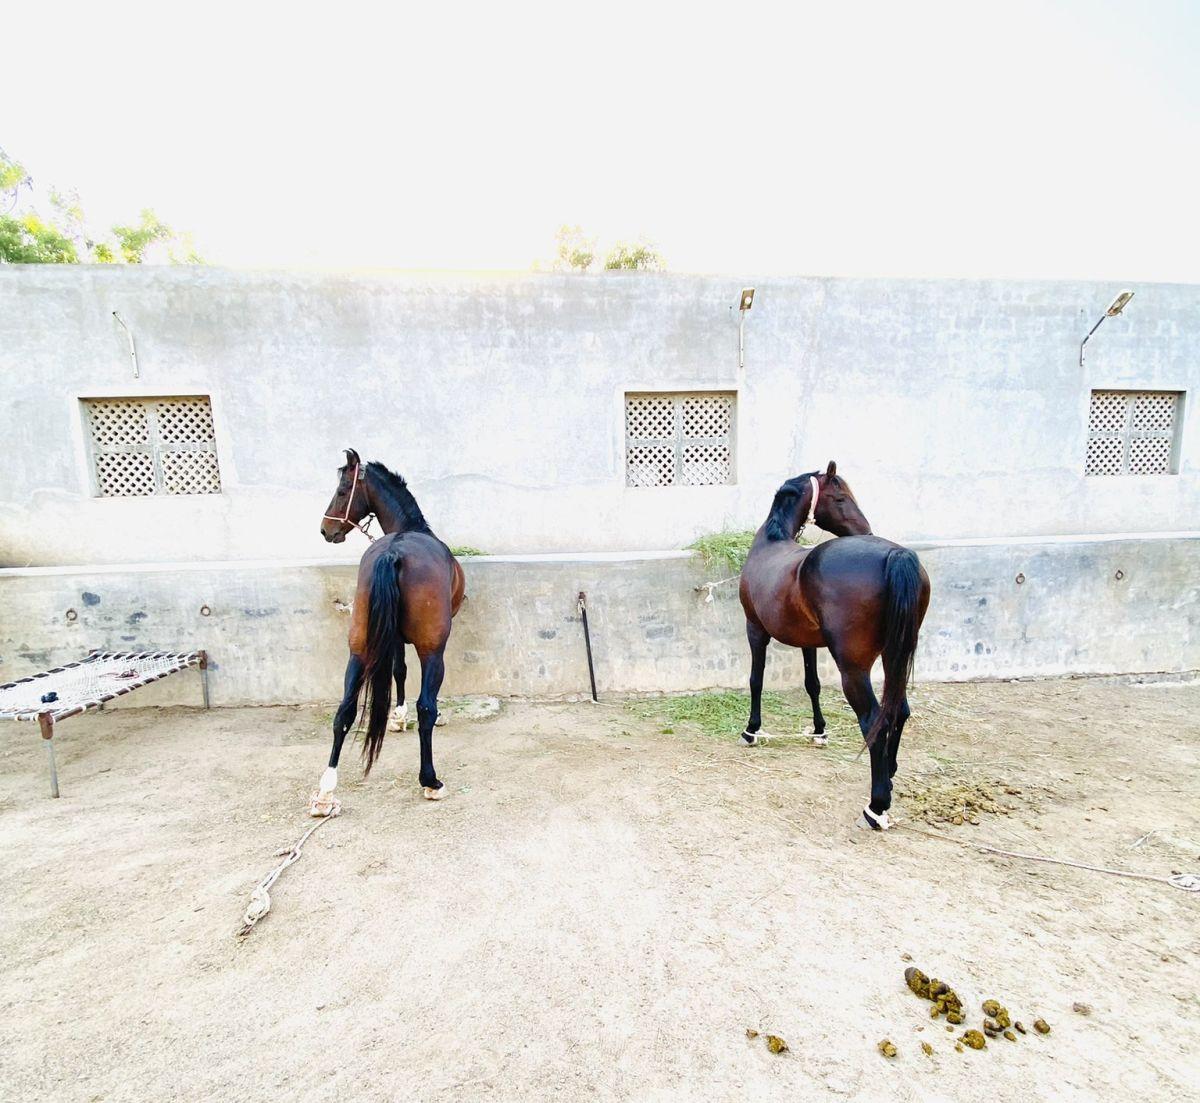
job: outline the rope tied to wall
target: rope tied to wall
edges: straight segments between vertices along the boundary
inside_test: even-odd
[[[284,859],[262,879],[252,891],[243,919],[243,924],[236,933],[237,937],[244,937],[250,933],[261,919],[267,915],[271,907],[270,889],[276,882],[284,870],[299,860],[303,847],[311,835],[329,820],[342,813],[340,801],[332,798],[330,810],[306,831],[295,845],[276,851],[275,855]]]

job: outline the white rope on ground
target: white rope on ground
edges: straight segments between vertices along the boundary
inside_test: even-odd
[[[1150,881],[1165,884],[1190,892],[1200,892],[1200,875],[1183,873],[1165,876],[1113,869],[1074,861],[1009,851],[974,842],[955,839],[939,833],[926,831],[903,823],[893,823],[892,827],[899,827],[919,835],[1001,856],[1042,863],[1059,865],[1126,878]]]
[[[265,876],[253,890],[243,918],[243,924],[236,933],[239,938],[249,934],[257,923],[269,912],[271,905],[269,890],[279,878],[282,872],[301,857],[301,851],[310,836],[326,822],[341,813],[341,802],[333,798],[330,811],[304,833],[300,839],[294,846],[277,851],[275,856],[284,856],[284,860]]]

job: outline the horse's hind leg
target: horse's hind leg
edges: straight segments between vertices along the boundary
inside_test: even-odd
[[[437,800],[442,798],[443,783],[436,777],[432,753],[432,732],[438,716],[437,698],[444,676],[444,666],[443,649],[420,655],[422,669],[421,690],[417,704],[417,709],[420,749],[420,767],[419,780],[426,799]]]
[[[877,830],[885,830],[891,826],[886,812],[890,808],[892,786],[888,769],[889,733],[885,730],[879,734],[870,748],[871,774],[871,800],[863,815],[868,825]],[[839,664],[845,696],[856,714],[864,739],[878,715],[879,705],[871,684],[870,669]]]
[[[893,729],[888,740],[888,778],[894,778],[898,768],[898,750],[903,729],[911,714],[907,698],[906,696],[902,703]]]
[[[310,812],[314,815],[327,815],[332,806],[331,796],[337,784],[337,768],[345,737],[357,718],[359,694],[363,680],[364,664],[358,656],[351,654],[345,671],[343,699],[333,718],[333,743],[328,765],[322,776],[317,795],[310,804]]]
[[[761,730],[761,699],[765,667],[766,649],[771,636],[759,625],[747,619],[747,636],[751,653],[751,669],[749,683],[751,701],[749,719],[741,738],[750,746],[766,742],[769,737]]]
[[[408,708],[405,698],[406,664],[404,643],[400,642],[395,649],[393,665],[393,673],[396,690],[396,705],[388,726],[390,731],[406,731],[408,722]]]
[[[805,688],[811,700],[813,711],[813,743],[818,746],[825,746],[829,738],[824,734],[826,725],[820,706],[820,692],[821,686],[818,674],[816,648],[806,647],[802,648],[805,674]]]

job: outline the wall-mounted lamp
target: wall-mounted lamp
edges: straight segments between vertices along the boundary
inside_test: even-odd
[[[752,308],[755,292],[755,288],[742,288],[739,305],[739,373],[744,372],[744,325],[747,312]]]
[[[1081,342],[1079,363],[1080,367],[1084,367],[1084,346],[1099,327],[1106,317],[1114,317],[1120,314],[1134,295],[1134,291],[1126,289],[1120,292]]]
[[[140,378],[140,374],[132,332],[126,323],[121,317],[118,312],[114,310],[112,314],[115,319],[125,332],[128,340],[129,350],[131,358],[134,378]]]

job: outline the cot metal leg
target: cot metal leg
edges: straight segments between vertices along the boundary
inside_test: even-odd
[[[200,655],[199,668],[201,676],[202,684],[203,704],[205,709],[210,709],[210,704],[208,674],[208,662],[206,652],[202,651]]]
[[[54,721],[52,715],[47,713],[41,713],[39,717],[39,724],[47,752],[50,780],[51,798],[56,798],[60,797],[53,742],[54,728]]]

